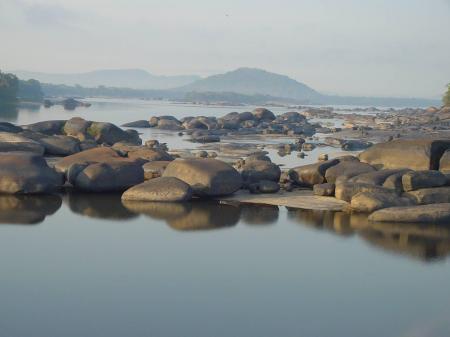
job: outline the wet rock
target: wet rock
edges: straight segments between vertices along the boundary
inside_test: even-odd
[[[335,183],[339,178],[341,182],[361,174],[375,171],[375,168],[368,164],[355,161],[343,161],[327,169],[325,175],[326,181],[330,183]]]
[[[326,183],[322,184],[317,184],[313,186],[313,189],[314,195],[321,196],[334,196],[335,192],[335,184],[329,183]]]
[[[288,171],[290,179],[300,186],[311,187],[317,184],[321,184],[325,182],[325,172],[330,168],[338,164],[339,160],[334,159],[328,161],[307,165],[296,167]]]
[[[253,114],[255,120],[260,121],[271,121],[276,119],[275,115],[270,110],[263,108],[257,108],[252,111],[252,115]]]
[[[396,193],[392,192],[377,192],[373,191],[371,192],[360,192],[353,196],[351,200],[351,207],[354,211],[361,212],[365,212],[370,213],[380,209],[391,207],[402,206],[410,206],[414,204],[413,200],[409,198],[405,197],[399,197]]]
[[[66,120],[52,120],[48,121],[44,121],[31,124],[23,126],[23,129],[52,136],[53,135],[59,135],[63,134],[65,123],[66,125]]]
[[[446,185],[447,181],[447,177],[442,173],[438,171],[428,170],[426,171],[411,171],[406,173],[402,176],[402,180],[403,190],[406,192],[424,188],[438,187]]]
[[[268,161],[264,160],[252,160],[250,161],[246,161],[240,170],[243,180],[248,183],[253,183],[258,182],[262,180],[268,180],[278,182],[280,178],[281,172],[279,166]]]
[[[45,149],[40,143],[33,140],[17,134],[13,133],[4,132],[0,132],[0,152],[6,152],[19,151],[35,153],[40,155],[44,154]]]
[[[149,201],[174,202],[185,201],[190,200],[192,196],[192,190],[190,186],[180,179],[172,177],[162,177],[153,179],[132,187],[124,192],[122,196],[122,200]]]
[[[450,203],[440,203],[442,204],[425,205],[406,207],[395,207],[382,209],[372,213],[369,217],[369,221],[378,222],[390,222],[413,223],[445,223],[450,222]]]
[[[353,196],[361,192],[384,193],[391,193],[393,190],[379,186],[362,183],[351,183],[345,182],[336,184],[335,193],[335,197],[340,200],[344,200],[345,201],[350,202]]]
[[[137,121],[131,122],[123,124],[122,127],[127,127],[144,128],[150,128],[151,126],[149,122],[150,121],[144,120],[139,120]]]
[[[144,173],[142,167],[138,163],[113,161],[108,163],[97,163],[81,165],[71,167],[68,173],[68,180],[76,189],[91,192],[101,192],[122,191],[127,189],[144,181]]]
[[[185,182],[190,185],[196,195],[203,197],[211,197],[231,194],[238,190],[242,185],[242,176],[233,167],[226,163],[215,159],[206,158],[208,159],[178,159],[171,162],[163,173],[163,177],[175,177]]]
[[[152,161],[147,163],[146,163],[142,166],[144,171],[144,178],[147,180],[159,177],[161,177],[165,169],[170,162],[171,161]]]
[[[450,148],[450,140],[420,139],[414,139],[410,140],[398,139],[386,143],[382,143],[374,145],[360,154],[359,157],[362,162],[368,163],[378,168],[389,169],[406,168],[414,170],[439,170],[439,162],[443,153]]]
[[[450,202],[450,187],[444,186],[445,187],[426,188],[408,192],[404,195],[414,198],[418,204],[429,204],[442,203],[446,203]]]
[[[55,191],[63,185],[63,176],[59,174],[49,167],[43,157],[39,155],[31,153],[24,153],[17,152],[13,153],[0,153],[0,193],[9,194],[28,194],[51,193]]]

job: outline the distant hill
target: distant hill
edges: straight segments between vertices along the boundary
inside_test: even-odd
[[[98,70],[84,73],[64,74],[54,74],[37,72],[21,71],[13,71],[19,78],[24,80],[35,79],[44,83],[74,85],[80,85],[86,87],[94,87],[101,86],[140,89],[167,89],[186,85],[200,79],[200,77],[195,75],[177,76],[159,76],[151,74],[144,70],[138,69],[114,69],[110,70]]]
[[[302,83],[283,75],[272,73],[264,70],[252,68],[239,68],[239,69],[222,74],[215,75],[196,81],[192,83],[176,89],[177,91],[192,92],[231,92],[246,95],[268,95],[274,97],[293,99],[306,103],[319,101],[322,95],[313,89]]]

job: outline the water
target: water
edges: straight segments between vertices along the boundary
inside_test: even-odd
[[[217,337],[228,336],[406,337],[427,336],[442,337],[450,335],[450,304],[449,279],[450,226],[389,225],[368,227],[364,217],[350,216],[340,213],[302,211],[271,207],[239,207],[203,202],[184,204],[121,204],[119,195],[69,194],[59,196],[37,197],[0,196],[0,337],[173,336]],[[118,122],[146,118],[150,115],[166,113],[142,107],[142,115],[138,114],[139,108],[130,102],[128,109],[88,109],[71,113],[91,119]],[[19,111],[15,122],[22,123],[61,117],[52,109],[34,113]],[[182,107],[164,107],[178,110],[180,115],[186,113]],[[118,116],[118,111],[126,111],[132,116]]]

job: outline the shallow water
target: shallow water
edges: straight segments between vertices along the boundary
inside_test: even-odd
[[[288,210],[284,208],[220,205],[210,202],[179,204],[121,203],[119,195],[69,193],[61,196],[33,197],[0,196],[0,336],[10,337],[149,336],[253,336],[382,337],[450,336],[450,330],[450,268],[448,256],[450,249],[450,226],[386,225],[368,226],[365,216],[350,216],[340,213]],[[113,111],[103,110],[101,116],[89,107],[82,116],[91,119],[121,122]],[[15,119],[19,124],[68,116],[20,113]],[[159,111],[137,113],[137,108],[130,104],[131,117],[123,121],[147,118],[152,114],[167,114]],[[72,114],[80,115],[81,108]]]

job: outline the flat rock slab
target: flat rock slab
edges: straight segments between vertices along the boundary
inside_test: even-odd
[[[294,208],[316,210],[341,211],[349,204],[347,202],[331,197],[315,196],[311,190],[302,190],[290,192],[282,191],[276,194],[250,194],[249,192],[241,190],[234,194],[234,195],[219,199],[225,202],[233,202],[282,206]]]

